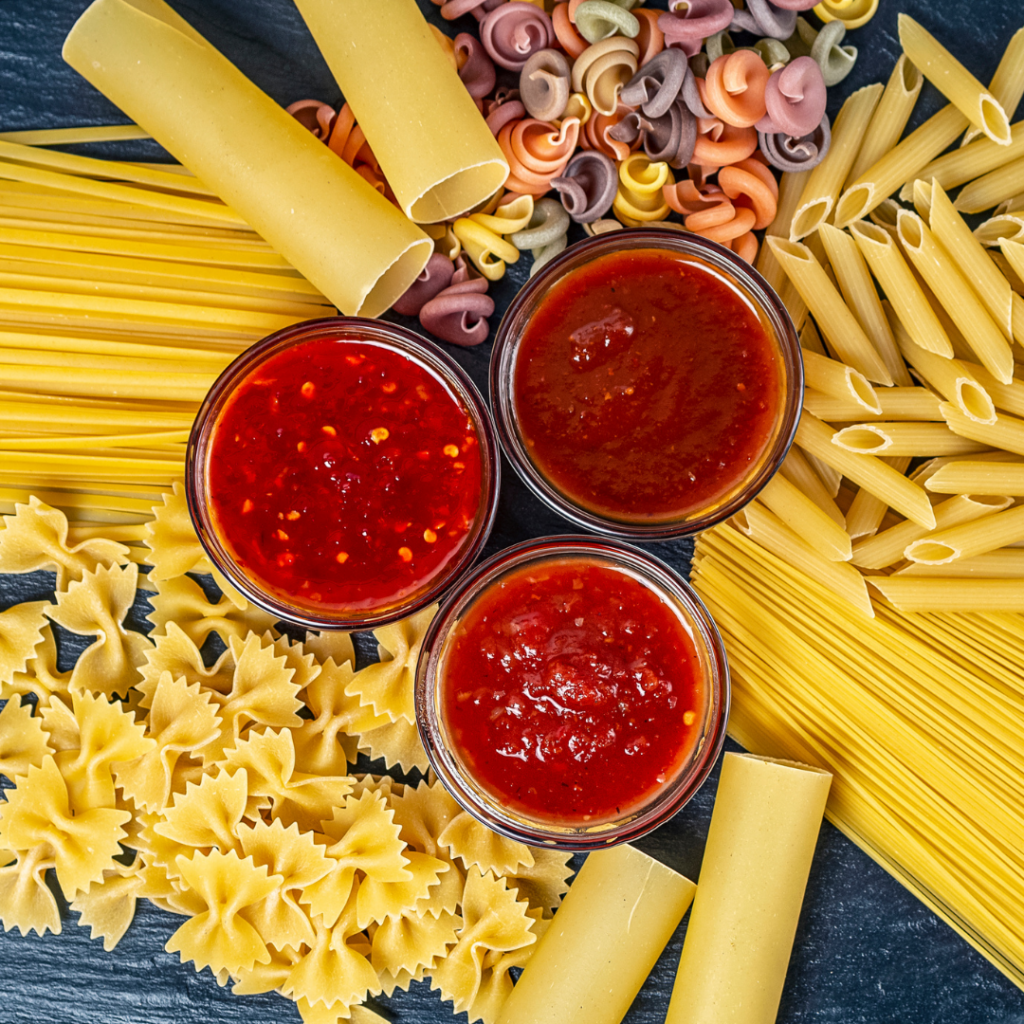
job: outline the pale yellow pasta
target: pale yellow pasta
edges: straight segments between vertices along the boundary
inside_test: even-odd
[[[414,973],[421,968],[433,968],[437,960],[446,955],[448,949],[456,944],[456,932],[461,920],[452,912],[443,911],[438,915],[428,912],[404,915],[384,921],[376,930],[373,936],[371,962],[378,975],[388,974],[396,976],[404,972]]]
[[[996,579],[920,578],[901,575],[886,577],[868,577],[869,583],[877,589],[887,601],[900,611],[921,613],[944,612],[955,609],[959,612],[1024,612],[1024,580]]]
[[[944,189],[950,189],[987,174],[1007,164],[1024,156],[1024,122],[1018,122],[1011,126],[1011,143],[1005,147],[987,138],[981,138],[962,148],[943,155],[925,165],[914,177],[926,180],[934,180]]]
[[[985,367],[1002,383],[1009,384],[1013,375],[1013,353],[1010,345],[954,262],[917,214],[904,210],[899,215],[898,236],[904,250]]]
[[[807,386],[838,399],[851,402],[863,408],[866,412],[877,415],[881,415],[881,408],[875,391],[864,375],[841,362],[819,355],[812,351],[805,351],[803,355],[805,380]]]
[[[923,484],[930,491],[947,494],[1000,494],[1018,497],[1024,495],[1024,464],[1009,464],[991,461],[982,455],[975,459],[951,461],[940,467]]]
[[[796,443],[837,470],[852,481],[884,501],[897,511],[928,529],[934,528],[935,520],[927,494],[924,490],[875,457],[847,452],[832,443],[833,430],[817,418],[805,413],[797,430]]]
[[[562,902],[562,898],[569,888],[568,880],[573,873],[570,854],[561,851],[541,848],[536,848],[531,851],[535,863],[529,867],[521,865],[505,876],[508,884],[517,890],[519,899],[526,899],[532,908],[540,910],[545,918],[549,918]]]
[[[1009,116],[1013,116],[1024,94],[1024,29],[1019,29],[1011,38],[1004,51],[999,64],[989,84],[989,90]],[[984,134],[980,128],[972,127],[965,135],[960,146],[965,146]]]
[[[1024,381],[1015,376],[1009,384],[1003,384],[990,374],[986,368],[977,363],[965,360],[960,363],[985,389],[997,409],[1018,416],[1024,416]],[[1015,368],[1020,372],[1020,365]]]
[[[783,269],[814,316],[819,327],[832,348],[843,361],[864,375],[868,380],[891,386],[893,381],[881,358],[818,261],[806,245],[773,237],[767,239]]]
[[[71,909],[79,914],[79,926],[90,927],[90,939],[102,938],[105,951],[110,952],[115,948],[133,920],[139,891],[143,884],[135,865],[128,866],[117,864],[113,868],[104,871],[102,879],[92,883],[87,893],[80,893],[71,904]]]
[[[846,529],[852,541],[862,537],[873,536],[879,528],[888,510],[888,506],[873,494],[861,487],[850,504],[846,517]],[[899,472],[905,473],[911,461],[909,456],[886,458],[882,460]]]
[[[997,144],[1008,145],[1010,136],[1009,119],[1001,103],[947,50],[922,26],[908,15],[900,14],[898,20],[900,41],[907,56],[939,90],[955,106],[978,128]]]
[[[852,425],[837,431],[833,436],[832,443],[848,451],[874,455],[919,457],[968,454],[984,450],[986,445],[957,436],[945,423],[918,423],[905,421],[868,423]]]
[[[232,850],[242,853],[235,831],[245,815],[248,798],[248,779],[245,770],[236,769],[233,775],[226,769],[221,769],[217,774],[207,773],[198,785],[189,783],[184,792],[175,795],[172,805],[164,809],[162,819],[153,826],[154,832],[183,847],[216,848],[224,854]]]
[[[775,218],[765,230],[765,237],[776,236],[789,237],[792,220],[811,171],[787,171],[782,174],[779,184],[779,192]],[[789,283],[769,246],[761,245],[755,265],[757,270],[781,297],[783,286]],[[787,307],[795,323],[799,319],[794,314],[793,309],[787,301]],[[803,302],[796,296],[796,302]]]
[[[784,476],[776,475],[765,486],[759,494],[759,500],[796,534],[800,537],[805,538],[809,545],[830,561],[849,561],[851,554],[850,537],[843,528]]]
[[[437,840],[450,821],[461,813],[461,809],[439,781],[430,786],[424,779],[417,787],[406,786],[402,794],[390,797],[389,802],[394,812],[394,822],[399,825],[401,839],[411,847],[439,858],[445,850]]]
[[[501,836],[489,829],[467,812],[463,811],[452,819],[438,837],[438,845],[447,847],[450,857],[460,859],[466,869],[477,867],[481,872],[493,871],[495,875],[514,874],[520,866],[532,867],[534,862],[530,848],[522,843]]]
[[[0,711],[0,773],[13,781],[28,774],[29,767],[41,767],[46,756],[55,752],[49,743],[48,733],[43,729],[41,717],[33,717],[31,704],[21,705],[18,700],[9,700]]]
[[[169,671],[174,678],[183,677],[189,683],[200,683],[205,689],[226,693],[230,691],[235,667],[233,655],[229,648],[209,668],[205,665],[200,649],[174,621],[168,621],[165,634],[154,637],[154,645],[145,651],[145,662],[139,668],[142,679],[136,687],[141,696],[140,704],[144,709],[151,707],[152,695],[163,673]]]
[[[45,872],[54,866],[53,851],[45,844],[39,844],[19,855],[16,864],[0,867],[0,922],[6,930],[18,929],[24,937],[34,930],[42,937],[47,930],[59,935],[62,929],[59,909],[55,897],[45,882]]]
[[[1024,174],[1024,156],[1009,162],[988,173],[969,182],[960,192],[954,202],[954,206],[958,211],[973,214],[987,210],[1015,196],[1019,193]]]
[[[845,528],[845,517],[836,504],[832,495],[800,449],[792,446],[780,468],[780,473],[798,488],[831,518],[836,523]]]
[[[964,415],[960,409],[950,403],[943,403],[941,410],[951,429],[962,436],[1002,450],[1024,455],[1024,420],[1007,415],[998,415],[995,424],[984,424],[973,421]]]
[[[358,736],[359,750],[367,754],[372,760],[383,758],[388,763],[400,766],[402,770],[408,772],[415,768],[425,773],[429,768],[429,761],[420,739],[418,729],[404,718],[400,717],[381,726],[360,732]]]
[[[787,563],[811,575],[823,585],[839,594],[870,618],[874,615],[867,589],[860,574],[852,566],[826,558],[756,499],[746,506],[733,520],[738,529]]]
[[[940,565],[931,565],[915,562],[911,562],[893,574],[900,577],[938,577],[961,578],[1001,579],[1018,580],[1024,578],[1024,548],[1006,548],[967,558],[959,558],[952,562]]]
[[[189,515],[183,483],[174,481],[171,493],[165,494],[163,504],[154,506],[154,520],[146,525],[146,543],[151,553],[147,560],[153,567],[149,575],[152,580],[166,580],[189,572],[208,573],[212,567],[199,541]]]
[[[405,851],[406,869],[412,877],[404,882],[386,882],[367,877],[360,886],[357,896],[357,923],[362,930],[373,924],[382,924],[388,920],[417,913],[417,905],[425,906],[430,897],[430,892],[438,886],[440,876],[450,870],[449,862],[415,851]]]
[[[875,278],[877,279],[897,316],[914,342],[926,350],[948,358],[953,357],[953,348],[948,336],[892,238],[886,231],[870,223],[860,221],[851,225],[850,229]]]
[[[5,682],[13,680],[16,674],[25,672],[37,648],[43,641],[43,630],[48,625],[44,612],[53,609],[49,602],[25,602],[0,612],[0,676]]]
[[[1024,506],[1018,506],[975,521],[935,532],[908,545],[903,555],[911,561],[934,565],[941,565],[959,558],[968,558],[996,550],[1024,539]]]
[[[926,536],[930,531],[908,520],[854,544],[852,562],[864,569],[883,569],[901,560],[908,545]],[[935,521],[937,529],[942,530],[1003,511],[1012,502],[1009,497],[999,496],[959,495],[941,502],[935,506]]]
[[[876,389],[875,394],[881,411],[878,415],[878,419],[916,421],[938,421],[943,419],[940,409],[940,400],[932,391],[922,387],[895,387]],[[860,404],[830,397],[815,391],[804,390],[804,408],[818,418],[827,422],[853,422],[862,418]]]
[[[513,264],[518,261],[520,254],[518,249],[508,240],[475,219],[467,218],[459,218],[453,223],[452,232],[461,244],[462,250],[486,279],[496,281],[504,276],[507,264]]]
[[[1024,244],[1014,241],[1004,241],[1000,247],[1001,254],[1005,259],[1019,280],[1024,280]]]
[[[845,182],[847,186],[858,179],[897,144],[910,117],[923,84],[923,75],[905,54],[901,54],[895,65],[872,117],[867,131]]]

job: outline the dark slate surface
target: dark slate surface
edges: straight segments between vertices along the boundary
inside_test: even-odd
[[[1024,995],[830,825],[823,825],[779,1016],[780,1024],[880,1024],[897,1020],[914,1024],[1024,1024]],[[293,1006],[274,995],[237,998],[162,949],[179,920],[145,904],[115,953],[106,954],[64,907],[65,934],[42,938],[0,933],[0,1024],[229,1024],[283,1024],[300,1020]],[[123,122],[120,113],[60,61],[60,46],[85,0],[0,0],[0,130]],[[335,103],[340,94],[290,0],[174,0],[174,6],[279,102],[313,96]],[[1021,0],[929,0],[883,0],[879,15],[850,39],[861,51],[853,74],[830,95],[831,115],[851,89],[887,77],[899,50],[895,28],[898,8],[915,16],[947,43],[984,80],[993,72],[1004,42],[1024,19]],[[717,781],[715,776],[689,806],[669,824],[640,844],[645,850],[692,877],[697,876]],[[561,520],[538,504],[509,471],[504,480],[500,513],[490,551],[529,537],[565,530]],[[628,1024],[662,1024],[685,929],[684,922],[627,1017]],[[433,1024],[451,1020],[450,1009],[421,984],[383,1004],[385,1014],[401,1024]],[[0,607],[48,596],[53,577],[36,573],[29,578],[0,577]],[[482,387],[486,382],[487,345],[475,350],[453,352]],[[655,551],[682,571],[689,567],[689,544],[651,545]],[[517,266],[493,291],[502,309],[525,277],[525,268]],[[135,159],[159,159],[159,149],[142,141],[103,152]],[[927,85],[914,123],[939,107],[938,95]],[[442,24],[429,0],[418,0],[436,23]]]

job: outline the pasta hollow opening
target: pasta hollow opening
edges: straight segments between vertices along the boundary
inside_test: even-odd
[[[862,238],[866,241],[887,248],[891,246],[891,238],[885,230],[877,225],[860,220],[850,225],[851,232],[856,236]],[[842,200],[839,205],[842,206]]]
[[[458,172],[432,186],[409,206],[408,215],[415,223],[435,223],[452,219],[465,213],[491,196],[504,184],[509,172],[508,166],[502,161],[489,161]]]
[[[986,390],[974,381],[960,378],[956,383],[956,395],[958,404],[966,416],[979,423],[988,424],[996,422],[996,414],[994,405]]]
[[[864,375],[851,368],[848,372],[847,377],[849,386],[854,399],[868,410],[877,415],[881,415],[882,411],[881,405],[872,386]]]
[[[993,97],[983,94],[980,98],[980,106],[981,118],[986,134],[1000,145],[1009,145],[1011,141],[1011,136],[1008,118],[1004,109]]]
[[[860,453],[875,454],[881,453],[893,445],[892,439],[886,433],[876,426],[849,427],[837,432],[833,437],[833,443],[848,451]]]
[[[1004,495],[987,495],[969,494],[964,496],[968,502],[998,511],[1004,510],[1012,503],[1008,497]]]
[[[923,242],[923,234],[920,223],[914,216],[902,213],[899,217],[898,230],[900,240],[909,247],[913,249],[919,249]]]
[[[915,562],[923,564],[937,565],[946,564],[956,559],[960,555],[960,550],[948,544],[925,540],[919,540],[908,546],[905,552],[905,556]]]
[[[405,293],[423,270],[433,250],[433,242],[425,236],[422,241],[416,241],[390,265],[376,282],[364,298],[355,314],[364,317],[377,317],[391,307],[398,298]]]
[[[793,241],[811,234],[826,220],[831,210],[833,202],[831,196],[811,203],[797,212],[792,224],[791,237]]]
[[[787,255],[808,263],[815,261],[813,255],[807,247],[798,242],[789,240],[779,237],[772,238],[771,244],[779,250]]]
[[[852,186],[840,199],[836,209],[835,226],[841,228],[861,219],[869,209],[874,195],[875,187],[871,182],[862,185]]]
[[[923,76],[921,72],[913,62],[904,56],[900,63],[901,72],[900,79],[903,89],[907,95],[913,94],[923,86]]]

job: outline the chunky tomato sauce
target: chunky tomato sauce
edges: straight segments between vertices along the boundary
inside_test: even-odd
[[[482,471],[479,439],[469,413],[436,375],[406,355],[372,343],[355,340],[319,339],[302,342],[270,358],[243,381],[226,405],[215,426],[208,458],[208,491],[217,530],[243,571],[267,590],[302,606],[323,610],[376,611],[398,603],[427,586],[459,552],[471,530],[482,499]]]
[[[612,819],[640,807],[685,764],[700,737],[706,705],[705,676],[694,641],[674,609],[660,595],[618,568],[578,559],[565,559],[517,569],[481,595],[455,630],[447,646],[442,671],[442,714],[456,753],[479,784],[501,802],[532,817],[574,824]]]
[[[533,314],[521,339],[514,375],[514,405],[520,429],[535,466],[554,486],[579,505],[610,518],[638,521],[673,521],[710,506],[731,493],[747,477],[768,445],[782,401],[780,359],[766,327],[738,293],[714,274],[665,250],[643,249],[605,255],[576,270],[555,285]]]

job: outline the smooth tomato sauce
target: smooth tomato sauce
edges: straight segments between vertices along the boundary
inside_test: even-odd
[[[551,483],[579,505],[608,517],[637,521],[675,520],[710,506],[731,493],[751,472],[768,444],[782,403],[780,360],[768,330],[750,306],[727,284],[695,263],[653,248],[605,255],[570,273],[553,287],[532,315],[521,339],[514,374],[514,403],[520,430],[536,467]]]
[[[483,496],[480,441],[469,413],[443,382],[425,366],[403,354],[372,343],[355,340],[317,339],[298,343],[270,358],[240,384],[217,420],[208,455],[208,489],[216,528],[242,570],[268,591],[315,610],[379,610],[395,604],[427,586],[459,552],[471,531]]]
[[[482,594],[457,626],[447,646],[442,669],[442,712],[455,752],[482,787],[498,800],[532,817],[574,823],[608,820],[641,806],[686,763],[700,736],[706,705],[706,677],[692,636],[673,608],[660,595],[620,569],[579,559],[564,559],[514,570]]]

